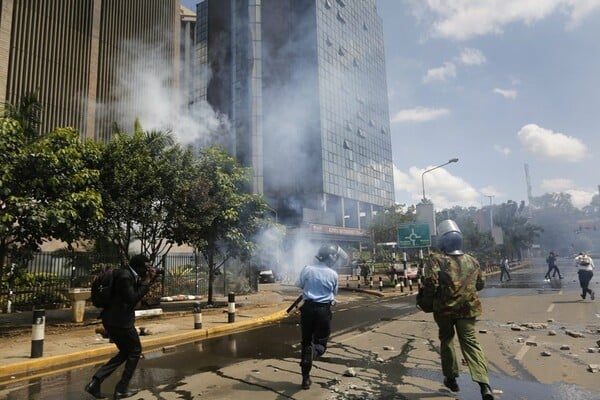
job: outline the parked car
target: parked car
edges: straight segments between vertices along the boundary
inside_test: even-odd
[[[274,283],[275,281],[275,275],[272,270],[264,270],[259,272],[259,283]]]

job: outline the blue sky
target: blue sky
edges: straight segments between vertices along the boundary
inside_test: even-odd
[[[533,196],[554,192],[571,193],[575,207],[585,206],[598,191],[599,180],[600,117],[600,0],[377,0],[378,11],[383,18],[396,195],[397,203],[416,204],[422,197],[422,172],[455,157],[460,161],[424,174],[426,197],[433,201],[437,209],[455,206],[480,206],[499,202],[528,200],[524,164],[529,165]],[[181,0],[183,4],[195,11],[196,0]]]
[[[493,204],[528,199],[524,165],[529,165],[533,196],[554,192],[570,192],[575,206],[585,206],[598,191],[600,133],[600,0],[377,0],[378,12],[383,17],[397,203],[416,204],[422,196],[422,171],[457,157],[459,161],[424,175],[426,196],[432,199],[437,209],[453,206],[488,205],[492,196]]]

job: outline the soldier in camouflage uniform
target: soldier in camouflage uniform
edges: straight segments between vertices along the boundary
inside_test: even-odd
[[[459,375],[454,343],[454,337],[456,332],[463,356],[468,366],[472,379],[480,385],[482,400],[494,400],[490,386],[485,356],[476,336],[475,329],[475,318],[481,314],[482,308],[477,292],[483,288],[485,283],[479,263],[476,258],[462,252],[462,234],[454,221],[450,220],[444,220],[438,226],[438,246],[441,252],[433,252],[426,261],[424,273],[424,296],[429,296],[433,298],[433,314],[439,329],[440,351],[444,381],[444,385],[454,392],[460,391],[456,379]]]

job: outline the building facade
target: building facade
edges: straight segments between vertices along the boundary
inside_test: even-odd
[[[149,60],[160,58],[166,61],[161,66],[173,69],[168,83],[175,91],[179,84],[180,42],[180,0],[46,0],[42,1],[20,0],[0,0],[0,103],[16,104],[24,94],[36,91],[43,107],[41,132],[64,126],[76,127],[83,137],[103,141],[110,140],[114,124],[133,123],[135,111],[136,88],[123,89],[122,83],[130,81],[137,72],[137,68],[132,68],[134,57],[145,57]]]
[[[221,143],[243,164],[253,169],[253,192],[263,194],[281,222],[310,230],[317,235],[327,234],[335,226],[333,234],[364,239],[364,231],[376,212],[394,201],[393,174],[382,22],[377,12],[375,0],[203,0],[197,5],[196,40],[195,47],[196,61],[208,71],[198,75],[193,82],[194,101],[206,100],[217,110],[228,116],[231,126]]]

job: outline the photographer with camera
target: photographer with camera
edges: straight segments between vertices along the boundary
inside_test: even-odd
[[[128,265],[114,271],[113,276],[112,293],[110,305],[101,311],[102,322],[108,336],[120,351],[105,364],[97,370],[92,379],[85,388],[86,392],[99,399],[105,398],[101,392],[101,383],[118,368],[121,364],[125,363],[123,374],[114,391],[114,399],[128,398],[135,395],[138,391],[127,389],[142,353],[140,338],[135,327],[135,306],[144,296],[157,278],[157,273],[151,266],[149,259],[144,254],[138,254],[131,258]]]

